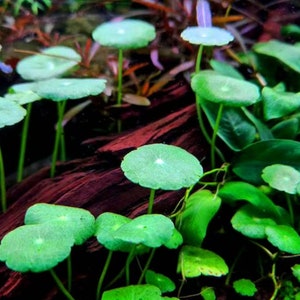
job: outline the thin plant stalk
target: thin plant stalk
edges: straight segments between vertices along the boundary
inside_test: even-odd
[[[148,258],[144,268],[139,279],[137,284],[141,284],[143,280],[147,270],[148,270],[150,265],[155,253],[156,249],[154,248],[152,248],[151,252]]]
[[[290,195],[286,193],[286,197],[288,209],[289,211],[291,224],[294,225],[295,221],[294,211],[293,206],[292,200]]]
[[[147,214],[151,214],[153,210],[154,201],[155,193],[155,189],[151,189],[150,192],[148,204],[148,207]]]
[[[60,160],[62,161],[66,161],[66,153],[65,138],[63,122],[63,117],[61,123],[62,124],[61,128],[60,141]],[[66,103],[59,102],[58,104],[59,114],[63,116],[65,111],[65,105]],[[65,102],[67,101],[62,101]]]
[[[61,141],[61,136],[63,132],[63,128],[62,124],[64,113],[65,108],[66,104],[66,100],[59,103],[58,104],[58,119],[57,123],[55,139],[51,165],[50,174],[51,177],[54,177],[56,168],[56,164],[58,155],[59,145]]]
[[[67,299],[71,300],[75,300],[75,299],[65,287],[61,281],[58,277],[53,269],[50,269],[49,271],[61,292],[64,294]]]
[[[224,105],[222,104],[220,104],[219,107],[213,132],[211,143],[211,166],[213,170],[215,167],[215,161],[216,145],[216,141],[217,133],[219,129],[220,124],[222,116],[223,109]]]
[[[23,123],[21,141],[20,150],[18,166],[17,175],[17,182],[21,182],[23,178],[24,164],[25,160],[26,150],[27,141],[29,124],[32,107],[32,103],[28,103],[26,110],[27,112]]]
[[[118,76],[117,95],[117,106],[121,106],[122,100],[122,86],[123,68],[123,50],[121,49],[119,49],[118,54]],[[117,131],[119,134],[122,130],[122,123],[121,119],[118,119],[117,122]]]
[[[110,250],[107,257],[103,268],[97,285],[96,294],[96,300],[100,300],[101,289],[104,281],[104,279],[106,275],[112,258],[113,252],[114,251]]]
[[[1,146],[0,149],[0,183],[1,199],[1,203],[2,211],[5,212],[7,208],[6,191],[5,173],[4,166],[3,158],[2,153]]]
[[[130,283],[130,265],[132,261],[135,256],[135,252],[136,248],[134,246],[129,253],[129,254],[126,260],[125,267],[125,271],[126,285],[128,286]]]

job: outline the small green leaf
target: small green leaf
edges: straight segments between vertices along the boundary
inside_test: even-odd
[[[61,101],[69,99],[78,99],[93,95],[94,96],[99,94],[103,92],[105,88],[106,84],[106,80],[102,79],[90,78],[83,78],[79,79],[73,78],[55,78],[51,79],[40,81],[34,86],[34,92],[43,98],[50,99],[54,101]]]
[[[235,291],[239,294],[243,296],[247,296],[249,297],[254,296],[255,292],[256,294],[257,289],[255,285],[251,280],[247,279],[240,279],[233,282],[233,287]]]
[[[59,205],[43,203],[39,203],[34,205],[33,205],[26,211],[24,223],[27,225],[38,224],[46,224],[50,229],[52,225],[53,226],[60,227],[66,234],[70,234],[75,240],[75,244],[79,245],[84,243],[87,239],[94,235],[95,229],[95,219],[93,215],[88,211],[81,208]]]
[[[0,128],[7,126],[13,125],[19,122],[24,118],[26,114],[26,110],[21,106],[15,102],[4,98],[0,97]]]
[[[98,216],[96,220],[96,228],[95,235],[100,244],[104,245],[104,247],[110,250],[115,251],[119,251],[128,252],[133,248],[133,244],[119,239],[114,237],[114,233],[122,226],[127,223],[131,222],[131,219],[121,215],[109,212],[105,212]]]
[[[300,282],[300,264],[296,264],[291,268],[292,270],[293,275],[297,278],[298,282]]]
[[[272,139],[274,140],[269,140],[257,142],[250,145],[236,154],[233,162],[232,163],[232,169],[234,173],[244,180],[258,185],[264,183],[261,177],[262,171],[267,166],[274,164],[282,164],[291,166],[300,172],[300,142],[291,140],[279,139]]]
[[[213,288],[211,287],[203,287],[201,290],[201,295],[204,300],[215,300],[216,298],[216,296]]]
[[[58,226],[48,226],[48,224],[39,224],[37,225],[25,225],[17,228],[5,235],[1,242],[0,249],[0,260],[6,262],[7,267],[15,271],[22,272],[32,271],[33,272],[42,272],[50,269],[54,267],[69,256],[74,242],[73,236],[63,230]]]
[[[300,105],[300,93],[284,92],[280,92],[273,89],[269,87],[264,87],[262,91],[262,99],[263,101],[264,119],[269,120],[286,116],[299,109]]]
[[[274,225],[272,226],[267,226],[265,231],[267,236],[268,241],[272,244],[277,247],[282,251],[293,254],[300,254],[300,237],[293,227],[284,225]]]
[[[20,61],[17,65],[16,69],[23,79],[30,80],[42,80],[55,77],[60,76],[67,71],[78,64],[81,60],[80,55],[71,48],[63,46],[54,46],[46,49],[39,54],[33,55],[25,58]]]
[[[234,78],[242,80],[244,80],[244,78],[231,64],[221,61],[215,59],[211,59],[210,62],[210,64],[214,71],[216,71],[220,74]]]
[[[163,245],[169,249],[177,249],[183,242],[183,238],[180,232],[175,228],[174,229],[172,235],[168,241],[164,243],[165,244]]]
[[[262,176],[263,180],[268,183],[271,187],[280,191],[283,191],[290,194],[296,194],[297,192],[297,187],[300,182],[300,172],[290,166],[279,164],[273,164],[263,169]]]
[[[265,231],[266,227],[272,225],[276,225],[276,221],[272,219],[269,215],[263,212],[252,205],[248,204],[240,208],[234,215],[231,220],[231,223],[234,229],[246,236],[251,238],[255,238],[260,239],[266,238],[266,234]]]
[[[212,193],[208,190],[199,190],[193,194],[187,199],[186,204],[183,211],[178,215],[176,222],[177,226],[183,237],[185,243],[191,245],[200,247],[206,235],[207,228],[211,220],[220,208],[221,203],[221,199],[217,196]]]
[[[215,253],[211,251],[196,247],[192,246],[183,246],[180,252],[178,264],[177,271],[182,273],[183,276],[189,278],[197,277],[201,275],[208,276],[214,276],[219,277],[228,273],[228,267],[225,262],[220,256]]]
[[[173,190],[177,190],[184,187],[189,187],[193,185],[199,180],[203,173],[203,169],[198,159],[193,155],[181,148],[176,146],[163,144],[152,144],[140,147],[136,150],[132,151],[125,156],[121,164],[121,168],[126,176],[129,180],[142,186],[154,189]]]
[[[281,121],[276,124],[271,128],[273,136],[278,139],[286,139],[295,140],[298,134],[300,127],[299,119],[295,117],[291,117],[293,118],[286,119]]]
[[[119,49],[134,49],[144,47],[148,45],[148,43],[154,39],[156,35],[154,26],[144,21],[131,19],[129,19],[116,22],[106,22],[97,27],[92,33],[93,39],[102,45]]]
[[[239,107],[252,105],[260,100],[260,94],[259,90],[257,86],[247,81],[238,79],[223,75],[211,70],[204,70],[193,76],[191,82],[191,86],[193,90],[199,97],[209,101],[230,106]]]
[[[155,300],[159,300],[163,299],[161,296],[161,292],[159,288],[155,286],[147,284],[143,285],[133,285],[125,287],[117,288],[112,290],[106,291],[103,294],[101,300],[144,300],[148,299]]]
[[[197,45],[201,44],[205,46],[220,46],[225,45],[231,42],[234,38],[230,32],[224,29],[216,27],[210,27],[190,26],[192,27],[188,27],[181,33],[181,37],[186,41],[187,41],[192,44],[197,44]]]
[[[5,99],[16,102],[17,104],[22,105],[30,103],[37,101],[41,99],[41,97],[35,93],[29,90],[27,91],[14,93],[12,94],[6,94],[4,97]]]
[[[145,275],[145,279],[146,283],[157,287],[160,289],[161,293],[171,292],[175,290],[176,288],[175,284],[174,283],[171,279],[164,275],[159,273],[157,273],[151,270],[147,270]]]
[[[168,242],[173,234],[174,228],[174,224],[169,218],[162,215],[156,214],[149,214],[147,215],[143,215],[136,218],[118,228],[118,230],[113,234],[114,238],[118,239],[134,244],[141,244],[153,248],[159,247]]]

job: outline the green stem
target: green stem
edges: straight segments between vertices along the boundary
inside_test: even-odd
[[[62,124],[64,113],[65,106],[66,104],[66,100],[65,100],[61,102],[63,103],[58,103],[58,118],[56,131],[54,147],[52,156],[52,160],[50,172],[50,177],[53,178],[55,174],[57,158],[58,156],[59,143],[60,144],[62,132]]]
[[[154,248],[153,247],[149,256],[145,266],[139,279],[137,284],[141,284],[143,280],[147,270],[148,270],[150,265],[155,253],[156,249]]]
[[[60,142],[60,160],[62,161],[66,161],[66,152],[65,139],[64,130],[64,126],[62,126],[63,118],[65,110],[66,102],[67,101],[65,101],[57,103],[60,105],[58,105],[59,115],[62,116],[61,121],[61,125]]]
[[[202,57],[204,46],[201,44],[199,47],[196,60],[195,71],[196,74],[200,72],[201,66]]]
[[[155,195],[155,189],[151,189],[150,192],[149,200],[148,203],[148,207],[147,214],[151,214],[153,210],[154,201]]]
[[[51,269],[49,271],[61,292],[65,295],[67,299],[71,300],[75,300],[75,298],[73,298],[73,297],[65,287],[54,271],[55,270]]]
[[[0,183],[1,199],[1,203],[2,211],[5,212],[7,208],[6,191],[5,173],[4,166],[3,158],[2,153],[1,146],[0,149]]]
[[[21,140],[20,151],[18,166],[17,177],[17,182],[21,182],[23,178],[24,165],[26,150],[27,141],[28,133],[29,123],[32,107],[32,103],[28,103],[26,110],[27,112],[23,123]]]
[[[275,300],[277,296],[279,289],[280,291],[281,284],[277,281],[276,276],[276,265],[275,261],[272,265],[272,271],[270,275],[272,281],[274,286],[274,290],[272,295],[270,299],[271,300]]]
[[[126,285],[128,286],[130,283],[130,265],[135,255],[135,250],[136,250],[134,246],[129,253],[129,254],[126,261],[125,266]]]
[[[213,134],[211,142],[211,168],[214,169],[215,167],[215,162],[216,144],[216,139],[220,124],[222,116],[223,109],[224,105],[222,104],[220,104],[217,115],[214,127]]]
[[[122,100],[122,85],[123,67],[123,50],[121,49],[119,49],[118,54],[118,77],[117,96],[117,106],[121,106]],[[118,119],[117,122],[117,131],[119,134],[122,130],[122,123],[121,119]]]
[[[293,207],[292,200],[289,194],[286,193],[286,196],[288,208],[289,211],[291,224],[294,225],[294,211]]]
[[[106,259],[105,264],[102,270],[98,283],[96,293],[96,300],[100,300],[101,289],[103,284],[104,279],[107,273],[110,262],[111,262],[113,251],[110,250]]]

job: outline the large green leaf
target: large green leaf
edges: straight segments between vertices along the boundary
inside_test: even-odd
[[[242,149],[254,141],[256,137],[256,129],[252,122],[247,117],[242,109],[237,107],[229,107],[223,106],[222,116],[218,132],[218,136],[234,151],[238,151]],[[201,99],[200,103],[201,107],[205,113],[212,128],[214,128],[217,116],[218,108],[218,104],[217,104]]]
[[[232,169],[234,173],[244,180],[250,182],[254,184],[262,184],[264,183],[261,177],[262,171],[265,167],[274,164],[283,164],[291,166],[300,171],[300,142],[296,141],[280,139],[272,139],[274,140],[261,141],[250,145],[236,154],[234,160],[232,164]]]
[[[299,47],[275,40],[271,40],[271,41],[261,43],[257,43],[253,48],[255,52],[261,54],[273,57],[275,58],[285,65],[299,73],[300,73],[300,47]]]
[[[228,267],[225,262],[220,256],[213,252],[208,250],[192,246],[183,246],[180,252],[178,264],[177,271],[182,273],[183,276],[189,278],[197,277],[201,275],[219,277],[228,273]]]
[[[145,276],[145,280],[147,284],[149,284],[153,285],[157,287],[161,290],[162,293],[175,291],[176,287],[174,283],[171,279],[164,275],[159,273],[157,273],[151,270],[147,270]]]
[[[185,243],[191,245],[198,246],[200,247],[206,235],[207,228],[211,220],[220,208],[221,203],[221,199],[217,196],[208,190],[199,190],[193,194],[187,199],[186,204],[184,209],[178,216],[176,222],[177,222],[177,226],[183,237]]]
[[[0,260],[6,262],[6,265],[11,269],[15,271],[22,272],[32,271],[33,272],[42,272],[50,269],[54,267],[69,256],[74,242],[73,236],[63,230],[59,226],[51,227],[46,224],[40,224],[36,225],[25,225],[17,228],[5,235],[1,242],[0,249]]]
[[[153,189],[176,190],[185,187],[189,187],[193,185],[199,180],[203,173],[203,169],[198,159],[194,155],[179,147],[171,145],[161,144],[151,144],[142,146],[137,149],[130,152],[125,156],[121,164],[121,168],[127,178],[133,182],[145,187]]]
[[[193,90],[200,98],[213,102],[230,106],[238,107],[247,106],[251,105],[259,101],[260,95],[259,90],[257,86],[247,81],[238,79],[223,75],[211,70],[206,70],[200,72],[193,76],[191,82],[191,86]]]

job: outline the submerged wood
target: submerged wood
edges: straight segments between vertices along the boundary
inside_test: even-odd
[[[49,178],[49,168],[47,167],[30,176],[8,191],[9,208],[5,214],[0,215],[0,240],[9,231],[23,224],[25,212],[29,206],[39,202],[81,207],[90,211],[95,217],[106,211],[114,212],[133,217],[146,212],[149,190],[129,182],[124,176],[120,168],[120,164],[124,155],[139,146],[152,143],[165,143],[179,146],[194,154],[201,160],[205,157],[206,149],[204,141],[199,130],[194,104],[184,104],[171,113],[172,105],[167,109],[164,117],[132,131],[122,133],[97,149],[94,155],[86,158],[73,160],[65,163],[60,163],[57,168],[57,175],[53,178]],[[51,277],[47,273],[41,274],[22,274],[10,271],[1,263],[0,268],[0,299],[60,299],[60,294],[57,290]],[[75,281],[78,285],[82,285],[84,290],[82,299],[91,299],[95,296],[85,284],[95,286],[101,267],[100,261],[106,258],[99,258],[100,247],[93,237],[88,243],[74,250],[73,254]],[[154,207],[154,213],[170,213],[183,196],[184,191],[158,191]],[[65,266],[57,268],[63,272],[61,276],[65,276]],[[76,262],[76,258],[81,260]]]

